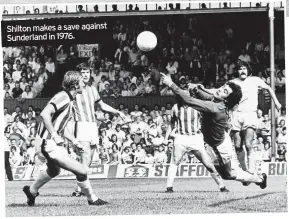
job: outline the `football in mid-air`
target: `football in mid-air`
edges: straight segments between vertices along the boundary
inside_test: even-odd
[[[149,31],[144,31],[140,33],[137,38],[137,46],[138,46],[140,50],[147,52],[152,50],[156,47],[157,43],[157,38],[155,34]]]

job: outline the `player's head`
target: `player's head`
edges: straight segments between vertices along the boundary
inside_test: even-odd
[[[242,80],[245,80],[250,74],[250,65],[249,67],[248,63],[242,61],[238,61],[238,63],[236,67],[238,74],[238,78]]]
[[[228,82],[227,84],[222,87],[224,87],[222,93],[223,91],[225,95],[223,95],[223,97],[225,104],[230,111],[232,109],[241,101],[242,97],[242,91],[240,86],[232,82]]]
[[[89,82],[91,75],[91,71],[89,67],[85,66],[84,66],[82,67],[81,67],[80,71],[82,75],[84,83],[87,84]]]
[[[84,84],[82,76],[80,72],[76,71],[68,71],[64,76],[64,78],[62,84],[63,89],[69,91],[74,90],[78,93],[81,93],[84,87]]]

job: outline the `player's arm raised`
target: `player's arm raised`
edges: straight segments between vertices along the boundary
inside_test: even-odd
[[[190,106],[195,109],[202,112],[211,112],[213,113],[218,112],[218,109],[212,101],[205,101],[197,99],[192,97],[186,92],[173,83],[171,78],[163,74],[162,75],[162,80],[164,84],[170,87],[174,93],[182,98],[184,102],[185,102]]]
[[[268,85],[262,80],[261,79],[257,81],[260,83],[258,83],[258,87],[261,89],[264,89],[268,91],[275,104],[275,106],[278,111],[280,110],[282,106],[278,100],[275,93],[272,88]]]

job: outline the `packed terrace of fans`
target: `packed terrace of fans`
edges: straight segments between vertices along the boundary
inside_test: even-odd
[[[121,98],[121,96],[158,96],[174,95],[170,90],[159,83],[160,77],[160,72],[170,74],[176,84],[186,90],[187,83],[202,83],[208,88],[216,88],[235,76],[235,67],[238,60],[246,61],[250,64],[252,74],[261,78],[270,84],[268,26],[266,16],[224,14],[222,15],[180,15],[173,17],[155,16],[120,18],[116,20],[113,29],[113,44],[103,45],[92,51],[92,56],[84,60],[79,58],[76,45],[61,45],[54,47],[49,45],[8,48],[3,48],[4,70],[4,99],[16,99],[20,101],[27,98],[51,97],[61,89],[60,85],[64,72],[75,69],[85,61],[90,67],[92,72],[91,84],[96,87],[103,98],[110,97]],[[163,142],[163,136],[171,118],[171,104],[150,109],[136,105],[132,111],[127,110],[133,106],[124,106],[120,109],[126,113],[128,121],[121,121],[117,118],[96,110],[99,118],[103,117],[103,121],[99,122],[100,138],[99,147],[94,156],[94,162],[103,164],[134,163],[169,163],[173,141]],[[7,123],[6,134],[11,142],[11,162],[12,166],[37,163],[34,145],[35,131],[40,120],[39,114],[42,109],[35,109],[32,105],[29,110],[15,106],[15,110],[10,116],[6,109],[5,118]],[[268,119],[268,113],[260,110],[258,116],[260,123],[256,132],[255,147],[264,161],[269,161],[271,157],[270,138],[271,125]],[[276,93],[285,93],[284,39],[282,34],[275,39],[275,71]],[[152,52],[144,53],[138,50],[136,43],[136,37],[142,30],[149,30],[155,33],[158,39],[158,45]],[[277,158],[281,161],[285,161],[286,146],[285,108],[281,115],[278,119],[277,136]],[[189,154],[184,157],[184,162],[196,162],[195,158]],[[276,30],[284,28],[284,24],[279,22],[276,15]],[[68,143],[68,151],[77,159],[77,155]],[[23,145],[28,146],[27,151]]]

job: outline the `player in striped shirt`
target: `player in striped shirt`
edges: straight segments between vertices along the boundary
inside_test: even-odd
[[[241,168],[234,153],[232,143],[228,133],[226,131],[228,124],[228,112],[234,108],[239,103],[242,98],[242,91],[240,86],[232,82],[230,82],[217,90],[214,95],[207,94],[207,100],[200,100],[192,97],[178,87],[173,83],[171,78],[163,74],[162,75],[162,83],[170,87],[174,93],[182,98],[184,102],[198,111],[203,112],[202,123],[202,132],[204,137],[204,141],[208,144],[207,151],[214,163],[217,170],[223,179],[231,180],[235,180],[243,182],[253,182],[260,186],[263,189],[267,187],[267,175],[264,173],[260,175],[255,175],[245,171]]]
[[[99,106],[102,111],[105,111],[119,116],[123,119],[125,118],[124,114],[121,112],[104,103],[101,99],[97,90],[96,87],[89,84],[91,76],[91,71],[89,67],[82,65],[80,71],[82,75],[85,86],[82,93],[76,95],[76,99],[74,100],[75,114],[75,123],[71,126],[73,126],[73,134],[74,132],[77,139],[83,146],[81,153],[79,153],[81,157],[81,162],[87,167],[89,167],[91,163],[93,153],[99,143],[97,120],[95,113],[95,103]],[[80,197],[82,194],[81,189],[78,185],[75,190],[72,194],[72,196]]]
[[[203,164],[208,170],[215,181],[218,185],[221,192],[229,192],[229,190],[225,187],[222,179],[219,174],[215,168],[213,163],[207,153],[204,144],[203,137],[200,131],[200,117],[199,112],[184,102],[181,98],[177,97],[177,104],[174,105],[172,111],[173,116],[172,119],[171,126],[168,127],[167,132],[166,139],[168,138],[169,132],[174,139],[174,148],[172,154],[170,165],[168,172],[167,184],[167,188],[166,192],[170,193],[173,192],[173,184],[176,174],[178,166],[182,160],[183,156],[187,153],[191,153],[195,155]]]
[[[89,180],[87,177],[87,171],[84,165],[69,157],[67,150],[64,146],[64,137],[73,142],[75,147],[82,148],[82,145],[74,138],[73,134],[68,132],[68,129],[65,128],[68,122],[73,116],[74,112],[73,101],[78,93],[81,93],[84,87],[83,79],[80,73],[76,71],[69,71],[64,75],[63,84],[64,91],[62,91],[57,94],[51,99],[43,110],[41,116],[43,120],[38,130],[35,142],[37,154],[44,156],[47,162],[47,170],[40,172],[36,181],[30,186],[24,186],[23,190],[27,197],[27,204],[32,207],[35,203],[35,199],[39,195],[38,190],[52,179],[60,173],[60,168],[70,171],[76,175],[78,186],[80,187],[87,197],[89,205],[103,205],[108,203],[96,197],[93,191]]]

